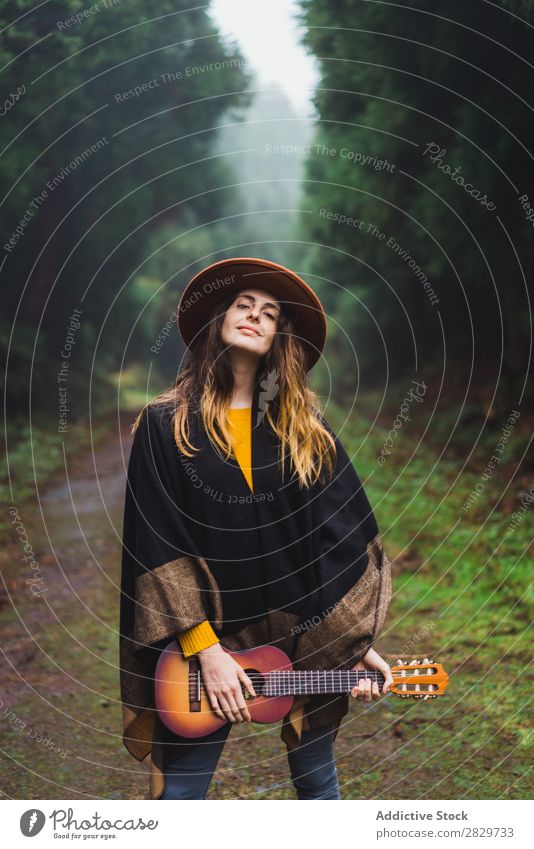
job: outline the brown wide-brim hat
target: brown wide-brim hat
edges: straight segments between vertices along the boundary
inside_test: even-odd
[[[318,360],[325,346],[327,334],[327,325],[325,312],[317,295],[296,273],[281,265],[265,259],[246,257],[232,257],[215,262],[196,274],[185,288],[178,306],[178,325],[181,336],[188,348],[207,325],[208,317],[216,303],[224,300],[229,293],[249,288],[257,288],[269,291],[278,299],[293,321],[295,333],[305,348],[306,356],[306,371],[310,370]]]

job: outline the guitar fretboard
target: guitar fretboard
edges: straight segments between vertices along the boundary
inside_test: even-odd
[[[271,671],[264,678],[253,673],[250,676],[256,691],[256,680],[261,693],[265,696],[274,696],[329,693],[349,693],[363,679],[368,679],[377,683],[380,691],[385,680],[384,676],[381,672],[372,670],[300,670],[296,671]]]

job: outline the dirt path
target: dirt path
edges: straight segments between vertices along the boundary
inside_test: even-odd
[[[64,472],[31,503],[8,508],[13,533],[0,554],[3,578],[0,611],[2,658],[2,704],[0,708],[0,729],[8,758],[2,761],[2,790],[7,797],[49,798],[122,797],[124,783],[132,784],[122,771],[137,767],[120,745],[120,712],[117,698],[116,633],[125,460],[129,443],[129,431],[125,424],[120,435],[115,435],[95,450],[70,459],[67,453]],[[141,766],[133,777],[134,796],[144,797],[144,771]]]

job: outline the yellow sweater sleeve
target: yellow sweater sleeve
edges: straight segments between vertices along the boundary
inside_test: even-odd
[[[204,621],[182,632],[177,633],[177,637],[182,649],[184,656],[188,657],[220,641],[207,619]]]

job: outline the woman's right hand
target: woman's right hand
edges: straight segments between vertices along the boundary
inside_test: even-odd
[[[203,683],[207,693],[210,704],[216,715],[231,722],[251,721],[251,717],[242,692],[241,682],[252,696],[256,696],[252,682],[240,665],[223,649],[219,642],[198,652],[201,667]]]

